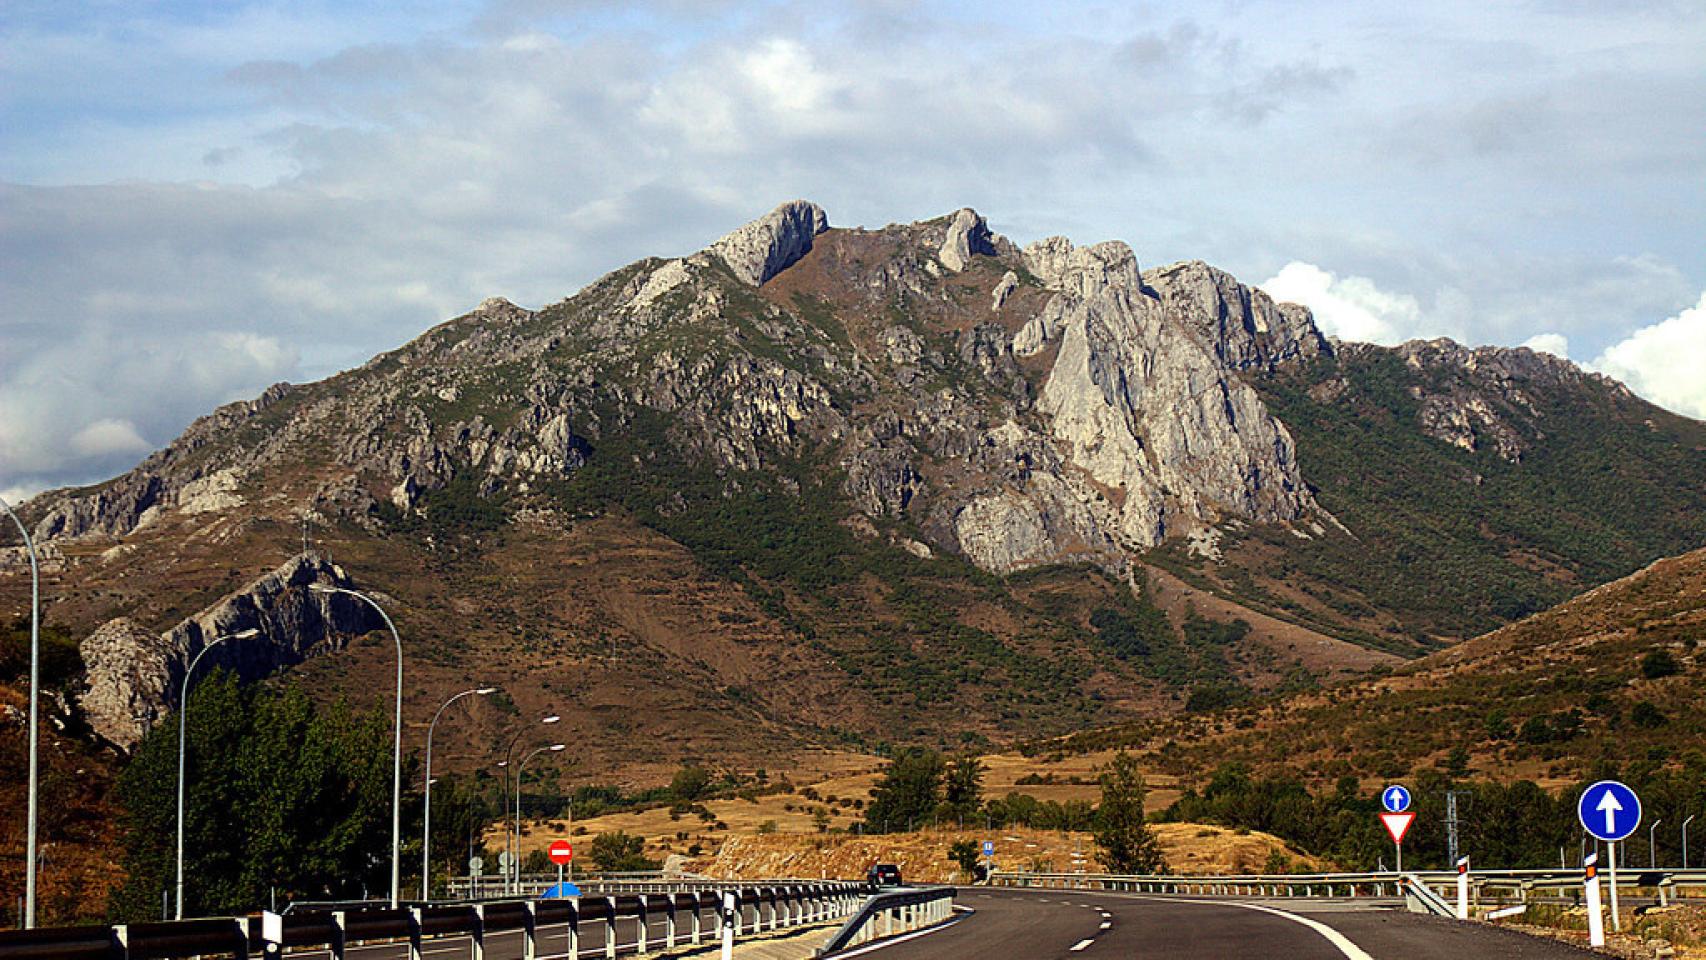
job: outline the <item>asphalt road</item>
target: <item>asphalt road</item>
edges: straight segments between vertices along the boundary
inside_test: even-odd
[[[906,940],[842,954],[884,960],[1090,960],[1097,958],[1201,958],[1205,960],[1563,960],[1595,956],[1582,950],[1483,925],[1415,915],[1398,908],[1364,901],[1242,900],[1043,890],[962,889],[957,902],[977,912],[950,926]]]

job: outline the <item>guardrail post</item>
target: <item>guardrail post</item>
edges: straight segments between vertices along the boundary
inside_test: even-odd
[[[523,960],[536,960],[537,954],[537,923],[536,902],[530,900],[524,902],[525,911],[523,919]]]
[[[617,948],[619,937],[617,921],[617,904],[614,896],[606,896],[608,909],[606,922],[605,953],[607,960],[613,960],[617,955]]]
[[[643,955],[649,952],[648,903],[650,895],[642,893],[638,898],[637,929],[637,937],[638,953]]]
[[[665,949],[672,949],[676,946],[677,928],[677,910],[674,893],[665,893]]]
[[[114,941],[119,948],[120,952],[119,960],[128,960],[129,950],[128,937],[128,925],[121,924],[113,926],[113,931]]]
[[[333,938],[332,943],[328,945],[328,952],[332,960],[345,960],[346,944],[346,917],[344,911],[333,911],[331,915],[333,930]]]
[[[693,892],[693,907],[691,913],[691,922],[690,943],[696,946],[701,944],[702,930],[702,914],[704,907],[704,899],[705,895],[699,892]]]
[[[484,910],[484,905],[476,904],[474,908],[474,916],[472,929],[470,933],[471,947],[471,960],[483,960],[485,951],[484,944],[485,923]],[[335,960],[341,960],[340,953]]]
[[[420,910],[416,907],[408,907],[406,911],[409,960],[422,960],[422,942],[420,922]]]
[[[566,955],[569,960],[578,960],[580,943],[579,930],[579,914],[578,907],[574,901],[567,901],[569,913],[566,925]]]

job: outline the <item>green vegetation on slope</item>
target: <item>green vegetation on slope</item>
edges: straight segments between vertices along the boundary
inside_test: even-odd
[[[1540,425],[1520,463],[1507,462],[1490,449],[1469,452],[1421,433],[1415,387],[1442,390],[1441,372],[1411,368],[1395,352],[1375,351],[1325,359],[1254,382],[1275,414],[1293,431],[1304,476],[1315,486],[1318,500],[1354,533],[1301,541],[1280,530],[1253,528],[1248,534],[1284,548],[1274,576],[1283,581],[1305,579],[1353,589],[1375,607],[1398,614],[1408,624],[1434,634],[1469,636],[1551,606],[1584,588],[1631,572],[1647,562],[1706,544],[1706,425],[1671,415],[1607,387],[1559,388],[1537,382],[1521,384],[1535,411],[1498,410],[1511,423]],[[1342,377],[1345,390],[1331,400],[1317,401],[1309,388]]]

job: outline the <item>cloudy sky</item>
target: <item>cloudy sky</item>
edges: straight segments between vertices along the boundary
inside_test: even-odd
[[[97,479],[122,471],[214,405],[354,365],[495,294],[537,307],[638,256],[689,252],[789,197],[817,200],[840,226],[919,220],[971,204],[1017,242],[1062,232],[1080,242],[1124,238],[1146,265],[1202,257],[1279,296],[1311,304],[1330,333],[1388,343],[1422,335],[1546,349],[1614,374],[1668,408],[1706,418],[1706,6],[1696,1],[1604,4],[1581,0],[1431,2],[907,3],[669,2],[615,5],[588,0],[199,2],[6,0],[0,18],[0,494]]]

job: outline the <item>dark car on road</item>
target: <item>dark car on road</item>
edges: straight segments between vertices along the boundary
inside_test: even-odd
[[[902,885],[902,879],[899,869],[895,864],[885,863],[872,864],[867,873],[867,882],[872,888],[893,886],[897,887]]]

